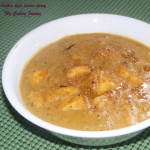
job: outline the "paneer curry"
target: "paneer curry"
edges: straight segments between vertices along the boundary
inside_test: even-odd
[[[65,37],[44,47],[40,50],[28,61],[23,70],[20,82],[20,90],[23,101],[28,110],[36,116],[45,121],[62,127],[78,130],[91,131],[101,131],[121,128],[138,123],[150,117],[150,48],[138,42],[128,38],[117,35],[102,33],[92,33],[90,34],[79,34]]]

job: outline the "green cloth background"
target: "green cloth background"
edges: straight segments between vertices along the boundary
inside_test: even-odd
[[[42,4],[46,5],[46,8],[14,8],[8,8],[0,7],[0,74],[2,73],[2,69],[4,61],[8,53],[13,45],[23,36],[30,31],[39,26],[50,21],[67,16],[90,13],[100,13],[115,14],[127,16],[141,20],[150,23],[150,0],[46,0],[48,1],[40,0],[28,0],[24,1],[16,0],[0,0],[0,6],[2,3],[6,4],[8,3],[13,5],[18,4],[32,4],[36,5],[38,4]],[[34,125],[28,121],[18,114],[10,104],[7,99],[5,95],[1,83],[0,86],[0,150],[58,150],[99,150],[124,150],[122,149],[135,150],[137,149],[142,150],[150,150],[150,127],[142,133],[135,137],[127,141],[118,144],[100,147],[95,147],[83,146],[69,143],[57,138],[46,131]],[[13,14],[14,11],[21,12],[19,11],[28,13],[28,11],[35,12],[41,12],[42,16],[9,16],[5,15],[5,11],[9,11]]]

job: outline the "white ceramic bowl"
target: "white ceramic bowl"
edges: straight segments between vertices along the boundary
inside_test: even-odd
[[[14,108],[24,117],[30,121],[38,126],[43,128],[49,131],[53,134],[63,139],[74,143],[86,145],[91,145],[95,146],[102,145],[107,145],[112,144],[126,140],[136,135],[141,132],[150,125],[150,119],[147,120],[135,125],[128,127],[115,130],[107,131],[95,131],[97,132],[89,131],[78,131],[64,128],[53,125],[42,120],[38,118],[29,112],[25,107],[21,99],[19,91],[19,82],[22,69],[30,57],[40,48],[65,36],[74,34],[79,33],[88,33],[101,32],[117,34],[129,37],[136,40],[141,42],[150,47],[150,25],[141,21],[134,19],[122,16],[113,15],[105,14],[87,14],[83,15],[78,15],[64,18],[53,21],[45,24],[35,29],[26,35],[17,42],[11,50],[6,59],[3,67],[2,78],[3,87],[6,95],[9,101]]]

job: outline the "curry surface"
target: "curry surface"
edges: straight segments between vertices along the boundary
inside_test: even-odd
[[[97,130],[110,130],[125,127],[142,121],[150,117],[150,98],[149,94],[150,80],[149,73],[150,75],[150,48],[147,47],[133,40],[121,36],[101,33],[94,33],[92,34],[84,34],[74,35],[63,38],[56,42],[46,46],[30,59],[23,69],[22,76],[20,82],[20,90],[23,101],[28,110],[36,116],[47,122],[63,127],[78,130],[96,131]],[[82,107],[79,101],[76,106],[71,103],[69,106],[62,103],[69,97],[68,104],[74,98],[62,94],[57,92],[55,93],[56,89],[60,90],[67,87],[74,87],[78,89],[76,96],[80,97],[86,104]],[[88,68],[89,70],[76,76],[70,77],[71,69],[78,66],[83,66]],[[41,79],[35,82],[32,81],[36,78],[32,75],[38,70],[45,70]],[[91,75],[95,76],[96,71],[100,71],[96,78],[93,81]],[[38,100],[39,105],[36,104]],[[105,81],[103,77],[103,76],[105,76]]]

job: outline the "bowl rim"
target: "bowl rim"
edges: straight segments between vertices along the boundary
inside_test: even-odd
[[[132,133],[146,128],[149,127],[150,123],[150,119],[148,119],[140,123],[123,128],[113,130],[105,131],[82,131],[70,129],[65,128],[54,125],[46,122],[36,117],[29,112],[26,112],[26,114],[23,114],[21,110],[17,107],[17,105],[13,103],[13,100],[10,94],[9,95],[9,90],[7,90],[8,86],[6,72],[7,68],[9,65],[9,60],[13,54],[15,50],[14,48],[16,44],[21,42],[27,37],[35,31],[51,23],[56,22],[65,21],[69,19],[81,17],[82,18],[89,17],[87,16],[94,17],[102,17],[100,16],[107,17],[114,17],[121,18],[119,17],[129,20],[133,20],[138,23],[141,23],[147,25],[150,29],[150,24],[144,22],[136,19],[124,16],[111,14],[79,14],[81,15],[77,15],[65,17],[51,21],[40,26],[31,31],[22,37],[12,48],[8,54],[4,62],[2,72],[2,81],[3,89],[5,93],[8,100],[18,113],[20,114],[29,121],[38,126],[47,130],[60,134],[76,137],[87,138],[102,138],[119,136]],[[32,116],[32,118],[29,117]],[[34,119],[34,120],[31,119],[35,118]]]

